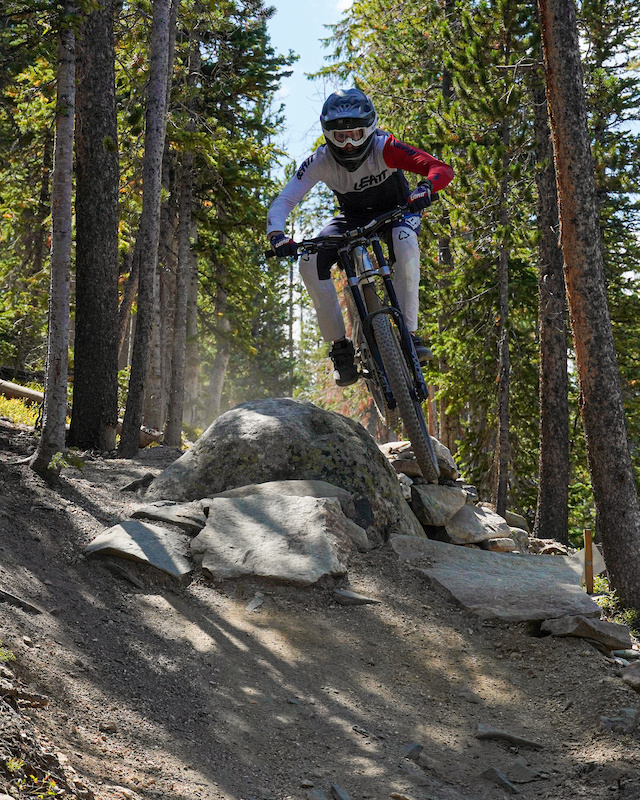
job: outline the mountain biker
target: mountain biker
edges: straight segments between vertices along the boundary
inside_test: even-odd
[[[372,102],[361,89],[340,89],[330,95],[323,105],[320,120],[326,142],[307,158],[269,207],[267,222],[267,236],[273,251],[280,257],[296,257],[297,243],[284,233],[287,216],[317,182],[324,182],[336,195],[341,212],[326,225],[319,235],[335,235],[365,224],[375,217],[407,202],[410,212],[401,220],[391,224],[384,237],[390,250],[390,262],[394,264],[394,284],[401,309],[421,363],[425,363],[433,355],[417,334],[419,301],[420,255],[417,235],[421,222],[421,212],[430,205],[432,193],[449,185],[454,173],[451,167],[423,151],[397,140],[390,133],[377,129],[377,115]],[[338,386],[347,386],[359,380],[354,361],[354,346],[348,338],[336,291],[330,276],[331,267],[338,261],[337,250],[327,249],[315,254],[303,254],[299,263],[300,274],[314,305],[321,334],[324,340],[332,343],[329,355],[334,365],[334,378]],[[422,176],[413,192],[409,189],[404,170]]]

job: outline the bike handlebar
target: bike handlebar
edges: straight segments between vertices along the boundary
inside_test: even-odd
[[[381,228],[390,222],[397,221],[411,212],[407,203],[374,218],[363,226],[359,226],[342,234],[335,234],[307,239],[296,243],[299,254],[306,252],[312,253],[322,249],[334,248],[337,246],[363,238],[370,238]],[[266,258],[273,258],[278,257],[276,253],[268,249],[264,254]],[[432,196],[432,202],[436,201],[438,197],[437,193]]]

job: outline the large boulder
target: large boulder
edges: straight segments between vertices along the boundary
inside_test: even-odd
[[[353,495],[356,513],[355,522],[366,530],[370,543],[374,546],[381,544],[391,536],[400,534],[424,537],[424,531],[403,497],[397,475],[366,430],[358,423],[339,414],[321,409],[311,403],[280,398],[253,401],[243,404],[220,416],[187,452],[156,477],[147,490],[146,498],[153,500],[199,500],[236,487],[281,480],[321,480],[346,490]]]

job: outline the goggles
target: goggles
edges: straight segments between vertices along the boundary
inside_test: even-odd
[[[324,130],[325,137],[328,137],[338,148],[343,148],[348,144],[355,146],[359,146],[363,141],[365,137],[365,130],[364,126],[359,128],[344,130]]]

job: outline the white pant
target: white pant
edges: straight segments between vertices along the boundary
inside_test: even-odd
[[[420,267],[420,252],[416,232],[408,227],[402,226],[393,228],[392,234],[395,259],[393,280],[399,304],[409,331],[416,332],[418,325]],[[316,254],[302,256],[299,262],[299,272],[314,305],[321,334],[325,341],[333,342],[345,338],[345,325],[336,290],[332,280],[320,280],[318,276]]]

